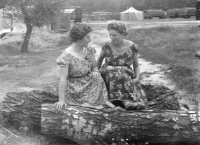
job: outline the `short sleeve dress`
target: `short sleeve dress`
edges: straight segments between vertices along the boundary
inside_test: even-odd
[[[80,58],[76,57],[67,51],[67,48],[57,59],[57,64],[61,66],[68,66],[68,76],[66,79],[66,89],[65,93],[66,99],[69,104],[73,104],[78,105],[89,107],[102,108],[106,106],[113,107],[113,104],[109,101],[108,100],[108,95],[107,90],[105,86],[105,84],[102,78],[101,77],[97,80],[93,79],[92,76],[92,59],[95,52],[95,48],[86,48],[86,52],[83,58]]]
[[[146,96],[139,83],[136,85],[132,84],[131,79],[135,78],[134,72],[131,66],[133,65],[133,59],[134,55],[138,53],[137,45],[134,42],[130,47],[130,49],[126,52],[119,54],[115,53],[112,49],[110,43],[106,43],[102,48],[105,54],[105,62],[101,69],[100,70],[102,77],[105,81],[108,92],[109,100],[112,102],[119,100],[120,101],[125,101],[142,102],[146,102]]]

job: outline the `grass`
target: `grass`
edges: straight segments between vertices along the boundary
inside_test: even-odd
[[[7,92],[29,91],[29,89],[44,89],[50,83],[58,80],[58,73],[59,69],[56,63],[56,59],[61,53],[70,43],[66,33],[62,34],[58,33],[50,33],[46,31],[41,32],[36,30],[32,35],[29,49],[29,53],[22,54],[20,51],[20,46],[22,43],[22,34],[18,33],[13,34],[9,38],[4,40],[0,47],[0,97],[1,97]],[[67,140],[59,140],[53,137],[50,138],[44,135],[37,133],[32,132],[28,133],[23,132],[18,130],[18,128],[13,128],[13,126],[5,124],[2,120],[1,105],[1,98],[0,99],[0,145],[47,145],[51,144],[62,145],[67,144],[72,145],[76,144]]]
[[[141,57],[154,63],[163,64],[168,65],[170,72],[168,73],[169,77],[175,81],[180,89],[187,91],[187,93],[196,94],[199,93],[200,83],[200,60],[194,59],[194,53],[199,50],[200,42],[200,28],[197,26],[192,26],[188,25],[186,26],[176,27],[164,26],[141,29],[132,29],[127,37],[129,39],[138,44]],[[55,60],[58,55],[63,51],[63,48],[70,44],[66,34],[53,34],[45,32],[39,33],[35,32],[32,37],[31,42],[30,53],[22,55],[19,51],[20,49],[19,45],[21,44],[22,36],[17,34],[11,37],[6,44],[0,46],[0,59],[1,61],[0,66],[6,70],[0,71],[0,97],[2,92],[9,91],[12,87],[12,91],[16,91],[15,87],[27,86],[32,88],[39,88],[46,85],[49,82],[56,79],[57,67]],[[11,128],[9,130],[21,138],[16,138],[0,127],[0,136],[1,138],[1,133],[6,134],[3,145],[28,145],[26,144],[35,145],[44,145],[48,144],[48,141],[40,135],[32,134],[24,134]],[[93,31],[92,38],[93,43],[101,45],[109,38],[106,28],[102,31],[100,26]],[[195,94],[189,99],[196,101]],[[43,139],[44,143],[40,143]],[[1,118],[1,111],[0,113],[0,120]]]
[[[141,57],[154,63],[163,64],[167,64],[171,72],[167,74],[177,83],[178,88],[187,92],[188,93],[197,94],[200,92],[199,87],[200,89],[200,60],[194,59],[195,52],[200,50],[200,40],[199,42],[200,36],[200,27],[192,25],[187,25],[183,26],[176,27],[168,26],[162,26],[150,28],[140,29],[132,29],[127,37],[129,39],[134,41],[139,47]]]

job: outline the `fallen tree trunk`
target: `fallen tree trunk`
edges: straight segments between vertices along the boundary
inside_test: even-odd
[[[200,112],[190,111],[161,110],[159,111],[148,110],[127,112],[123,111],[118,111],[110,109],[104,110],[99,110],[77,106],[69,106],[61,111],[56,110],[52,104],[43,104],[42,109],[42,114],[41,125],[42,133],[56,136],[61,136],[65,138],[68,138],[81,144],[88,142],[93,142],[93,144],[98,141],[102,143],[103,141],[122,140],[141,140],[153,143],[185,142],[193,143],[196,142],[200,143]]]
[[[2,113],[5,121],[4,120],[5,124],[13,125],[14,127],[18,129],[21,127],[28,127],[29,130],[36,130],[40,131],[41,126],[40,122],[41,116],[41,107],[42,103],[47,102],[52,103],[56,103],[54,102],[58,101],[58,96],[52,94],[52,93],[36,90],[28,92],[13,92],[7,93],[3,101]]]
[[[137,111],[132,112],[118,111],[110,109],[98,110],[93,108],[89,108],[78,106],[69,106],[61,111],[56,110],[52,105],[59,99],[56,92],[37,91],[23,92],[18,93],[14,92],[8,93],[4,99],[3,103],[2,112],[5,120],[18,129],[25,127],[29,131],[34,131],[41,132],[44,134],[62,137],[70,139],[82,144],[88,142],[95,144],[94,141],[99,142],[99,144],[104,144],[101,142],[118,141],[121,139],[136,140],[145,140],[152,143],[173,142],[178,141],[199,142],[200,133],[199,135],[200,126],[199,128],[200,113],[192,111],[188,112],[180,111],[180,106],[177,100],[177,93],[162,86],[142,85],[143,88],[147,96],[149,103],[149,110]]]

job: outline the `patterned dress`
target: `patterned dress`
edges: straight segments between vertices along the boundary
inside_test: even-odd
[[[92,48],[86,48],[86,52],[83,58],[79,58],[74,56],[65,50],[57,59],[57,64],[60,65],[67,65],[68,67],[68,73],[66,89],[65,97],[66,95],[66,101],[70,104],[80,105],[82,106],[100,108],[107,106],[113,107],[113,104],[109,101],[108,100],[108,94],[103,80],[101,77],[97,80],[93,79],[92,76],[92,70],[91,72],[92,66],[92,59],[95,52],[96,51]]]
[[[131,66],[133,65],[133,58],[135,54],[139,52],[136,44],[133,44],[127,52],[120,54],[114,53],[110,45],[110,43],[106,43],[102,48],[105,54],[105,62],[104,64],[100,70],[102,76],[106,84],[106,85],[108,92],[109,99],[111,102],[122,101],[141,102],[145,103],[146,101],[146,96],[144,92],[139,84],[135,85],[131,82],[131,78],[132,80],[135,76],[134,77],[134,72]]]

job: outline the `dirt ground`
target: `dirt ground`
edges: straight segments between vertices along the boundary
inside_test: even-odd
[[[23,38],[23,32],[18,32],[10,33],[7,39],[1,40],[0,45],[0,102],[8,91],[29,91],[33,89],[41,89],[49,83],[53,81],[57,80],[59,73],[59,69],[55,61],[56,57],[64,50],[62,49],[70,45],[67,37],[68,33],[62,33],[64,34],[56,33],[52,33],[43,30],[35,29],[33,32],[31,39],[31,43],[29,49],[30,52],[27,54],[20,54],[20,48]],[[102,44],[110,39],[106,29],[107,22],[91,22],[89,23],[94,29],[92,36],[92,40],[91,44],[97,51],[96,57],[98,57]],[[149,75],[148,80],[163,82],[163,84],[168,84],[169,88],[172,84],[168,83],[172,80],[167,80],[166,76],[160,76],[159,71],[160,69],[165,70],[165,66],[160,66],[156,64],[148,65],[152,62],[146,62],[144,59],[140,58],[140,66],[143,73],[149,73],[148,70],[154,75],[158,75],[153,77]],[[199,21],[186,21],[178,20],[174,21],[168,20],[155,20],[151,22],[147,21],[141,22],[126,23],[129,29],[141,27],[152,27],[159,26],[165,24],[179,25],[182,23],[183,25],[187,23],[195,24]],[[151,71],[154,70],[154,73]]]
[[[67,37],[67,32],[62,34],[41,30],[35,29],[33,34],[31,38],[30,51],[29,53],[25,54],[20,53],[20,46],[22,42],[23,38],[23,33],[19,32],[16,32],[9,34],[7,39],[1,40],[0,49],[0,102],[2,101],[7,92],[11,92],[30,91],[35,89],[42,90],[47,89],[48,84],[58,81],[59,73],[59,68],[55,61],[57,57],[70,43]],[[166,66],[162,65],[154,64],[145,60],[140,57],[140,64],[142,76],[144,82],[148,82],[165,85],[172,88],[176,88],[174,82],[167,77],[163,72],[166,71]],[[101,47],[103,43],[110,39],[105,26],[106,23],[100,24],[92,23],[88,23],[95,28],[92,34],[92,40],[91,44],[97,51],[96,57],[98,56]],[[14,145],[40,145],[51,144],[46,141],[45,144],[40,142],[41,140],[41,136],[28,137],[30,138],[23,139]],[[12,145],[12,141],[8,142],[8,134],[7,138],[0,130],[0,143],[3,137],[6,143],[2,145]],[[129,28],[138,27],[142,24],[135,25],[137,24],[128,24]],[[146,22],[142,25],[145,25],[149,22]]]

